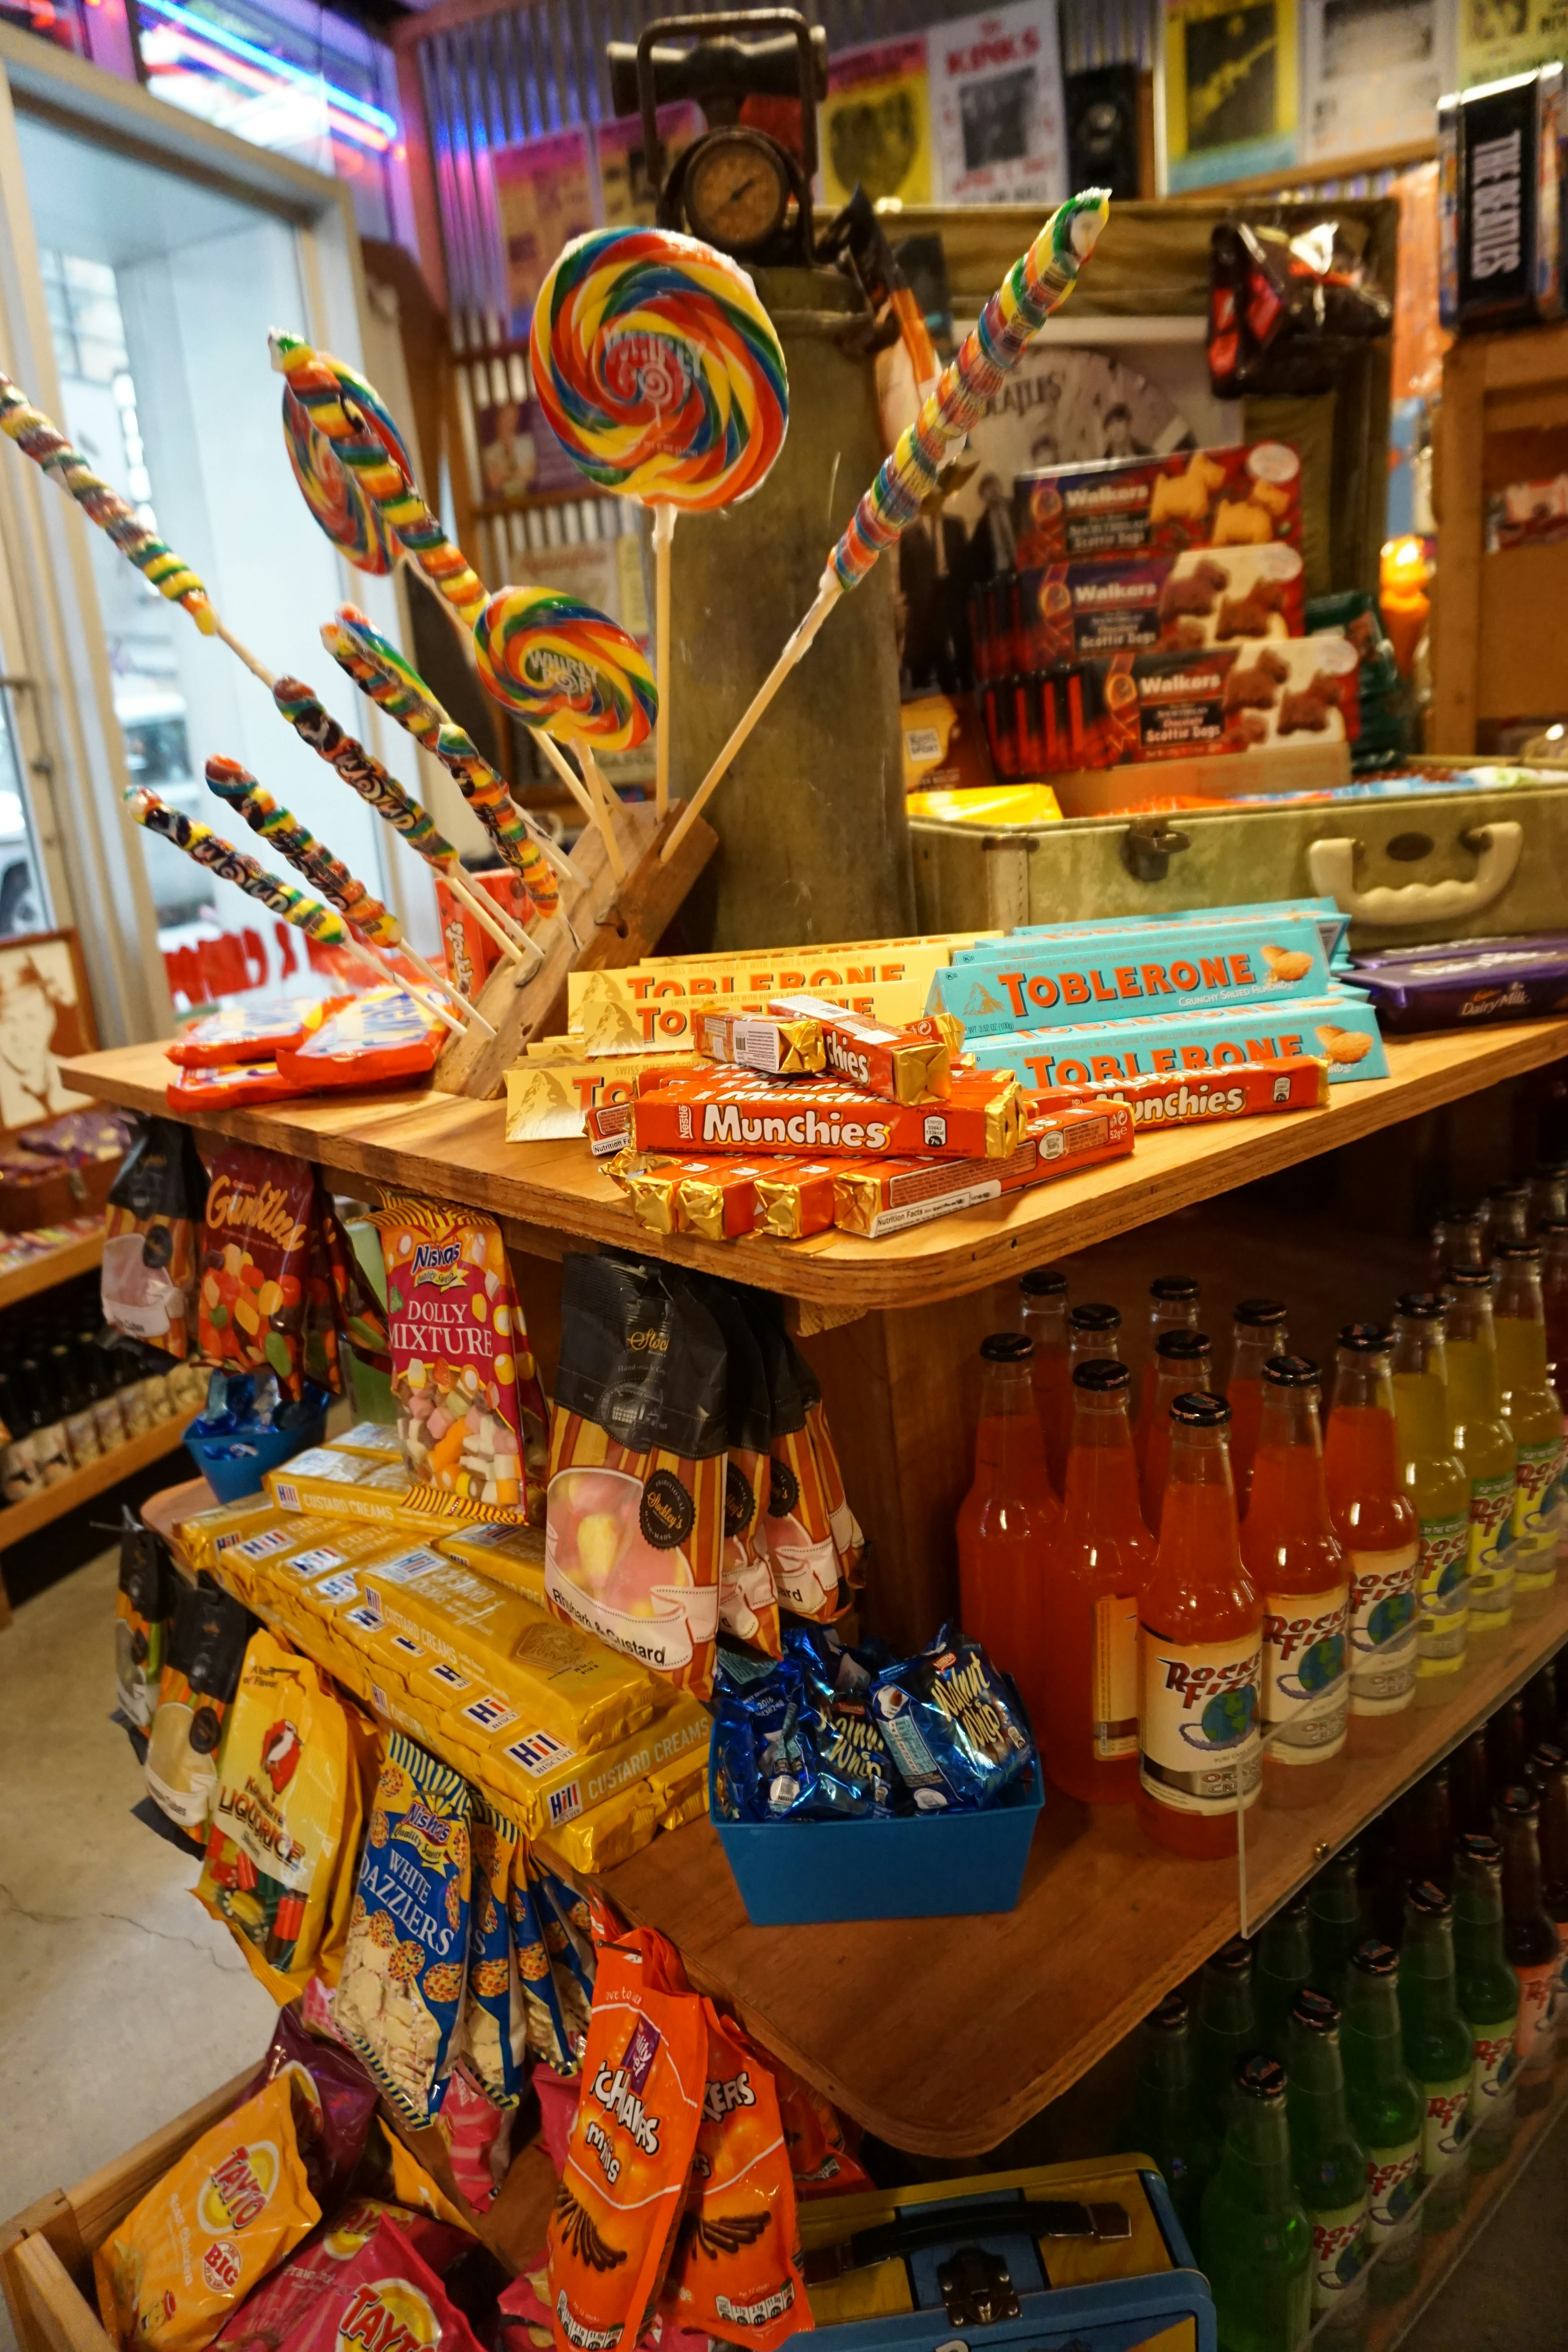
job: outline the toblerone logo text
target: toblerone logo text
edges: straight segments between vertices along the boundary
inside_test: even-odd
[[[1047,1009],[1060,1003],[1067,1005],[1139,1000],[1167,994],[1191,994],[1196,992],[1223,992],[1263,984],[1248,953],[1241,953],[1082,971],[1063,971],[1055,979],[1049,973],[999,972],[995,979],[1007,992],[1015,1017],[1026,1018],[1030,1006]]]

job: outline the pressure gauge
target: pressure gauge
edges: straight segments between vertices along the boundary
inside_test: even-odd
[[[737,253],[756,249],[773,235],[783,223],[790,190],[788,174],[779,150],[766,136],[742,128],[716,131],[700,142],[688,163],[681,191],[689,227],[695,235],[725,250]]]

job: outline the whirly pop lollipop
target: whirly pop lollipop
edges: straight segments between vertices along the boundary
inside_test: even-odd
[[[400,551],[397,540],[355,471],[341,463],[331,440],[317,426],[307,405],[286,380],[283,392],[282,415],[286,450],[298,485],[311,513],[325,534],[361,572],[381,576],[391,571]],[[366,445],[378,444],[384,457],[409,477],[413,467],[396,427],[371,384],[342,362],[331,362],[367,429]]]

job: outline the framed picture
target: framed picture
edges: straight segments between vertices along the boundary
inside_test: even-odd
[[[94,1098],[63,1086],[58,1069],[60,1062],[98,1048],[97,1031],[76,932],[64,930],[0,940],[0,1129],[6,1134],[91,1105]]]

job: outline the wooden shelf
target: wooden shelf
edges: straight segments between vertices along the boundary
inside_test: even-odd
[[[657,1927],[679,1946],[694,1985],[731,2001],[749,2031],[869,2128],[903,2149],[948,2158],[987,2151],[1072,2083],[1240,1927],[1236,1862],[1188,1863],[1153,1845],[1130,1807],[1088,1809],[1049,1789],[1017,1910],[984,1918],[752,1927],[710,1822],[695,1822],[665,1836],[605,1877],[605,1888],[634,1922]],[[1265,1798],[1247,1817],[1252,1930],[1421,1774],[1458,1745],[1568,1638],[1568,1585],[1542,1617],[1517,1625],[1493,1655],[1468,1667],[1445,1706],[1408,1713],[1400,1751],[1352,1762],[1342,1795],[1311,1811],[1274,1810]],[[800,1841],[854,1832],[822,1824],[799,1827]]]
[[[584,1242],[634,1249],[834,1308],[836,1320],[965,1297],[1069,1249],[1080,1249],[1568,1055],[1568,1023],[1554,1021],[1389,1042],[1390,1079],[1336,1085],[1325,1109],[1143,1137],[1132,1157],[878,1243],[834,1233],[791,1244],[756,1236],[733,1244],[647,1234],[581,1141],[507,1145],[502,1106],[420,1089],[321,1096],[238,1110],[193,1125],[313,1160],[346,1179],[368,1179],[480,1207],[508,1222],[508,1240],[521,1252],[553,1259]],[[89,1055],[64,1066],[68,1084],[100,1098],[166,1117],[167,1065],[157,1045]]]
[[[0,1553],[16,1544],[79,1505],[92,1499],[179,1446],[191,1416],[184,1412],[117,1447],[23,1503],[0,1507]]]
[[[100,1265],[104,1243],[101,1219],[93,1233],[68,1241],[7,1272],[0,1272],[0,1311]],[[0,1237],[0,1248],[4,1247],[4,1237]]]

